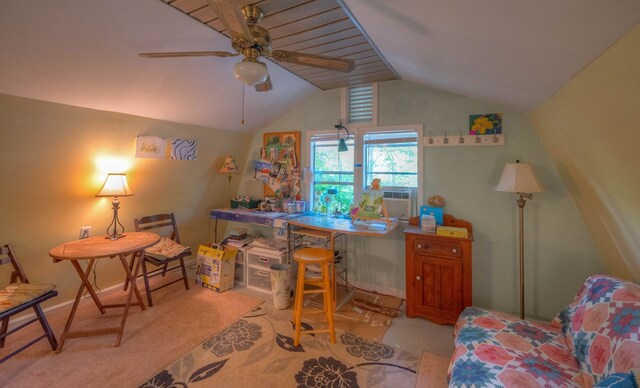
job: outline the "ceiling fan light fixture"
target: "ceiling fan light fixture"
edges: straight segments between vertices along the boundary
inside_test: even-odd
[[[249,86],[253,86],[262,83],[266,81],[268,77],[268,71],[266,65],[256,60],[249,60],[245,59],[234,66],[234,74],[235,78],[241,81],[245,84]]]

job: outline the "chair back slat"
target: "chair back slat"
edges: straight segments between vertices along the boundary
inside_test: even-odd
[[[158,231],[164,229],[168,230],[170,238],[178,243],[180,243],[177,226],[174,213],[168,214],[158,214],[134,219],[134,224],[136,232],[153,230]]]

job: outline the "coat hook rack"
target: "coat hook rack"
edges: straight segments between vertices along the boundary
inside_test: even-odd
[[[484,146],[505,145],[505,134],[500,134],[482,135],[478,134],[472,135],[463,135],[464,131],[459,131],[459,135],[457,141],[449,142],[448,130],[445,130],[443,136],[434,136],[430,130],[428,136],[423,138],[423,145],[429,147],[452,146]]]

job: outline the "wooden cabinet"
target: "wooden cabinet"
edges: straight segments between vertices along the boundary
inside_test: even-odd
[[[407,309],[406,313],[408,317],[423,317],[441,324],[454,324],[462,310],[472,304],[472,246],[473,236],[471,223],[457,219],[445,213],[444,222],[446,226],[466,227],[469,232],[469,238],[461,238],[441,236],[424,232],[417,225],[416,220],[410,221],[410,227],[405,230],[406,256],[406,291]]]

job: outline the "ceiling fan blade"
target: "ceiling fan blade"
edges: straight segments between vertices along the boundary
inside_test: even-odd
[[[255,85],[255,90],[258,92],[266,92],[273,89],[273,87],[269,75],[266,80],[263,83]]]
[[[139,53],[139,56],[149,58],[154,58],[177,57],[194,57],[207,56],[228,57],[240,55],[237,53],[233,53],[222,51],[195,51],[193,52],[155,52]]]
[[[353,60],[323,56],[319,55],[294,52],[281,50],[273,50],[271,56],[278,61],[303,65],[322,68],[336,71],[349,72],[355,68],[355,64]]]
[[[238,44],[240,47],[245,48],[252,46],[254,41],[247,25],[240,7],[235,0],[206,0],[210,5],[218,17],[225,27],[233,42]]]

